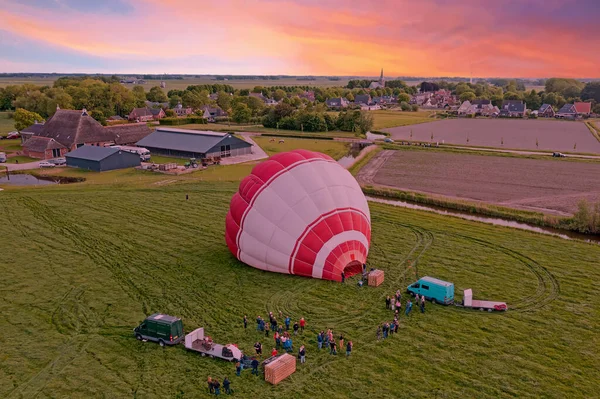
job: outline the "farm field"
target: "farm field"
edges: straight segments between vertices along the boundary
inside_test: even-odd
[[[370,111],[374,117],[374,123],[373,130],[380,130],[386,128],[411,125],[420,123],[431,122],[432,120],[429,116],[433,113],[429,111],[405,112],[401,111],[378,110],[376,111]]]
[[[285,143],[280,143],[278,138],[273,139],[276,141],[271,141],[273,138],[267,137],[256,136],[252,138],[269,156],[280,152],[289,151],[300,148],[308,150],[321,152],[326,154],[337,160],[346,155],[349,151],[349,143],[330,140],[300,139],[294,138],[284,138]]]
[[[558,159],[545,160],[449,153],[433,151],[386,151],[378,156],[388,158],[374,175],[373,183],[403,189],[463,199],[481,201],[509,207],[562,214],[571,214],[576,211],[578,202],[584,198],[591,202],[600,202],[600,163],[568,162]]]
[[[517,120],[495,119],[449,119],[407,127],[400,127],[385,129],[394,139],[430,142],[433,133],[433,142],[443,142],[450,144],[517,149],[559,151],[565,152],[600,153],[600,142],[594,138],[584,123],[569,121],[545,120]]]
[[[48,397],[205,397],[205,378],[229,376],[237,397],[425,397],[590,397],[596,394],[596,372],[600,364],[597,341],[599,294],[594,282],[600,279],[598,246],[378,204],[371,204],[373,235],[369,266],[384,269],[387,277],[382,287],[357,289],[354,279],[345,285],[259,271],[241,264],[230,255],[223,239],[224,217],[239,182],[193,181],[187,177],[159,186],[154,179],[166,178],[129,170],[113,183],[109,177],[103,183],[9,189],[0,194],[1,235],[12,239],[0,241],[2,284],[0,294],[2,361],[0,365],[0,396],[9,398]],[[271,340],[255,332],[252,322],[246,332],[240,322],[245,313],[251,320],[270,311],[308,320],[306,334],[294,339],[294,348],[307,344],[307,364],[278,386],[272,386],[247,371],[235,378],[233,365],[186,352],[181,346],[166,348],[136,341],[131,330],[147,315],[157,310],[182,317],[187,332],[202,325],[216,342],[234,342],[250,354],[253,343],[260,339],[268,352]],[[378,343],[375,338],[376,325],[393,317],[384,307],[384,297],[414,281],[415,272],[454,281],[458,293],[472,287],[477,298],[507,301],[511,309],[505,314],[489,314],[427,304],[427,313],[401,317],[400,333]],[[315,332],[329,327],[355,342],[351,358],[316,351]]]

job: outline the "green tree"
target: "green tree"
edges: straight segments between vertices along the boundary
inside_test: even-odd
[[[471,101],[475,99],[476,98],[476,94],[472,91],[465,91],[461,94],[460,94],[459,98],[461,102],[467,101]]]
[[[91,111],[91,115],[93,118],[94,119],[104,126],[106,126],[106,117],[104,113],[100,110],[93,110],[95,111]]]
[[[280,89],[277,89],[273,94],[273,98],[275,101],[279,101],[286,97],[287,95],[287,94],[284,90]]]
[[[595,81],[597,82],[591,82],[586,84],[586,85],[581,92],[581,99],[585,101],[586,100],[593,100],[597,103],[600,103],[600,81]]]
[[[142,86],[137,85],[133,87],[132,92],[134,99],[134,107],[139,108],[144,107],[145,105],[146,98],[146,94],[143,86]]]
[[[542,105],[541,101],[541,97],[537,94],[535,90],[532,90],[526,94],[524,98],[528,108],[532,110],[538,110],[541,106]]]
[[[209,101],[208,95],[206,91],[186,90],[182,97],[182,102],[184,106],[193,108],[194,109],[198,109],[206,105],[208,105]]]
[[[174,110],[172,109],[167,109],[165,112],[166,117],[176,117],[176,114]]]
[[[182,102],[182,100],[181,96],[175,94],[169,97],[169,105],[171,108],[175,108],[178,104]]]
[[[401,102],[400,105],[402,111],[409,111],[411,110],[411,106],[406,102]]]
[[[147,94],[146,97],[148,101],[157,102],[165,102],[169,101],[167,96],[162,89],[158,86],[153,86]]]
[[[409,95],[405,93],[400,93],[397,98],[398,103],[405,102],[407,103],[410,102],[410,95]]]
[[[16,130],[20,131],[35,123],[35,121],[41,122],[45,121],[40,114],[26,110],[22,108],[17,108],[15,112],[13,117],[15,122],[14,124]]]
[[[417,112],[419,109],[419,108],[417,104],[413,104],[411,105],[411,109],[413,112]]]
[[[237,123],[245,123],[249,122],[252,116],[252,111],[244,102],[239,102],[233,106],[232,115],[232,119]]]
[[[504,95],[504,99],[507,100],[520,100],[524,99],[522,97],[519,93],[511,91],[507,91]]]
[[[365,133],[371,130],[374,124],[374,119],[373,114],[367,111],[360,111],[360,113],[357,124],[360,132],[364,134]]]

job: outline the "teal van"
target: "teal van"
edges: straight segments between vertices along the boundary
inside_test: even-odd
[[[432,301],[432,303],[438,303],[446,305],[452,304],[454,301],[454,284],[449,282],[444,281],[431,277],[427,276],[420,279],[407,287],[407,292],[413,295],[413,296],[417,294],[421,296],[425,296],[426,299]]]
[[[171,345],[177,344],[183,340],[184,336],[182,319],[164,314],[156,313],[148,317],[137,327],[134,330],[135,337],[139,340],[146,340],[158,342],[160,346]]]

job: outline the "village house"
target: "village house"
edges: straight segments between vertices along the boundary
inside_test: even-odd
[[[470,103],[472,102],[468,101],[469,100],[463,102],[460,106],[457,111],[459,116],[474,115],[475,115],[477,110],[477,106]]]
[[[373,97],[372,100],[373,103],[376,104],[382,105],[389,104],[397,102],[397,101],[396,97],[392,96],[381,96],[379,97]]]
[[[194,110],[190,107],[183,107],[181,103],[182,102],[179,102],[176,107],[175,107],[171,110],[175,113],[177,117],[185,117],[192,114]]]
[[[130,121],[145,122],[162,119],[167,116],[162,108],[150,108],[146,107],[144,108],[137,108],[133,109],[128,118]]]
[[[256,98],[262,101],[264,104],[270,106],[279,104],[278,103],[278,102],[265,96],[261,93],[249,93],[249,96],[252,97]]]
[[[355,104],[367,105],[371,104],[372,100],[370,95],[368,94],[364,94],[366,95],[356,95],[354,101]]]
[[[36,131],[32,134],[28,132],[23,145],[23,150],[26,155],[34,158],[47,159],[62,156],[66,153],[84,145],[97,146],[103,147],[115,144],[124,145],[132,145],[152,132],[145,123],[127,124],[104,127],[89,115],[86,110],[67,110],[57,109],[56,113],[43,124],[37,124]]]
[[[216,118],[227,117],[227,113],[224,111],[219,107],[217,107],[205,106],[200,109],[203,111],[203,118],[207,119],[207,121],[211,122],[215,122]]]
[[[302,99],[306,99],[311,102],[314,102],[315,100],[315,95],[314,91],[305,91],[302,93],[298,94],[298,97]]]
[[[349,102],[345,98],[341,97],[337,98],[331,98],[326,100],[326,103],[327,107],[332,108],[344,108],[348,106]]]
[[[521,100],[504,100],[501,108],[499,114],[500,117],[519,117],[521,118],[525,116],[526,110],[526,103]]]
[[[538,117],[551,118],[555,117],[555,112],[553,108],[550,104],[543,104],[538,111]]]
[[[42,123],[35,121],[33,125],[31,125],[24,129],[20,131],[21,138],[21,142],[24,143],[30,138],[35,135],[38,135],[41,130],[42,130],[44,126],[44,125],[43,121]]]

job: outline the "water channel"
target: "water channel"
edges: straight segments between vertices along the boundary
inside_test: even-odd
[[[490,217],[474,215],[469,213],[455,210],[449,210],[444,208],[426,205],[420,205],[398,200],[393,200],[367,196],[368,201],[392,205],[412,209],[428,211],[443,215],[447,215],[461,218],[467,220],[476,221],[494,225],[516,228],[559,237],[565,239],[574,239],[593,243],[600,244],[600,236],[596,235],[587,235],[579,233],[547,227],[541,227],[526,223]]]

